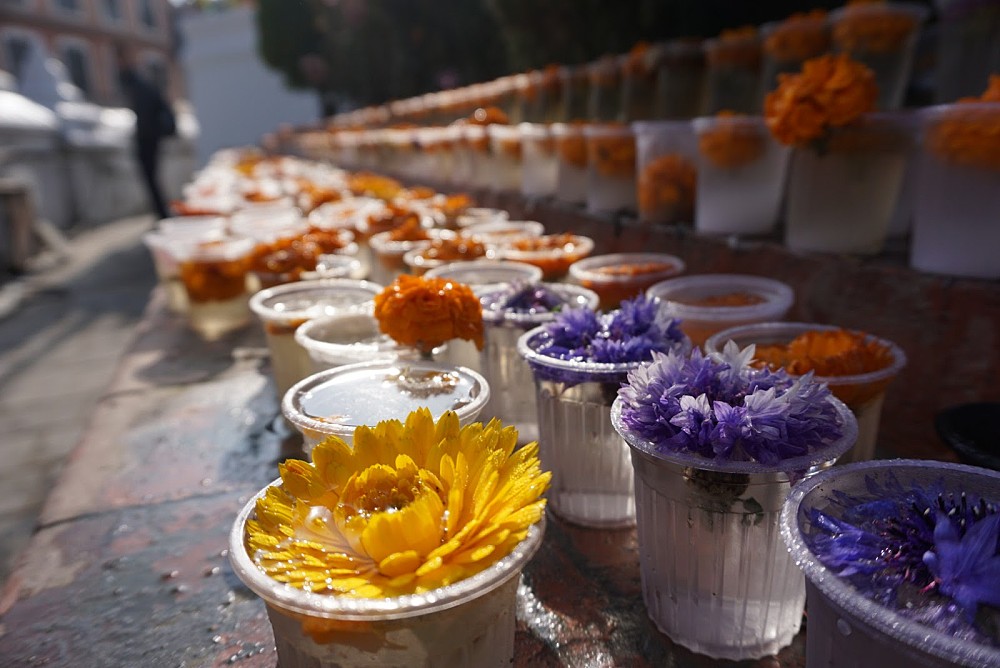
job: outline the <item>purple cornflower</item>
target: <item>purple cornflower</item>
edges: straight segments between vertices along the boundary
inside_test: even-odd
[[[945,493],[916,486],[904,488],[890,471],[882,482],[866,477],[867,494],[862,498],[840,492],[828,512],[812,509],[809,516],[813,528],[805,537],[812,551],[825,566],[869,597],[909,617],[962,637],[983,637],[976,627],[976,615],[980,606],[1000,607],[1000,515],[997,504],[973,495]]]
[[[521,314],[528,314],[551,313],[560,310],[567,304],[567,300],[555,291],[540,284],[515,283],[504,289],[483,296],[482,301],[490,311],[508,311]]]
[[[752,346],[742,351],[731,341],[721,353],[705,357],[696,349],[689,354],[652,352],[653,363],[628,372],[628,381],[619,391],[622,421],[628,428],[665,451],[690,452],[712,459],[756,462],[767,465],[807,454],[818,447],[832,443],[843,435],[837,412],[826,386],[812,381],[811,374],[794,379],[782,370],[772,371],[749,366],[755,350]]]
[[[601,315],[587,309],[567,309],[557,315],[554,321],[546,325],[545,337],[535,349],[539,354],[564,360],[604,363],[619,363],[649,361],[652,352],[664,352],[689,345],[686,337],[680,330],[677,322],[660,309],[658,301],[642,296],[623,302],[618,310]]]

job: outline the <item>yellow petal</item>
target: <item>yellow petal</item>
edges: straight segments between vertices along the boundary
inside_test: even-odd
[[[405,552],[400,552],[393,554],[379,562],[378,567],[379,571],[385,576],[391,578],[397,578],[405,574],[413,574],[422,563],[420,555],[415,550],[409,550]]]

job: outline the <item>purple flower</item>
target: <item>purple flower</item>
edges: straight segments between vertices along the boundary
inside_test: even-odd
[[[817,447],[834,442],[843,434],[827,386],[813,382],[810,373],[794,380],[782,370],[772,371],[750,367],[754,351],[753,347],[742,350],[730,342],[722,353],[705,358],[697,349],[688,354],[652,352],[652,364],[630,371],[627,383],[618,391],[622,404],[622,422],[631,430],[665,450],[695,453],[708,458],[758,462],[767,465],[806,454]]]
[[[923,560],[933,574],[939,590],[956,601],[965,610],[970,621],[974,619],[976,610],[980,604],[1000,607],[1000,556],[998,552],[998,538],[1000,534],[1000,514],[995,513],[969,526],[962,537],[959,525],[951,521],[947,515],[939,511],[936,520],[933,548],[924,554]]]
[[[881,483],[873,477],[866,478],[866,495],[862,498],[840,492],[836,496],[835,503],[824,512],[813,508],[808,516],[813,529],[804,536],[812,551],[825,566],[870,598],[903,614],[955,635],[977,638],[976,613],[980,605],[1000,607],[1000,513],[995,503],[965,494],[949,494],[915,486],[904,488],[890,471]]]
[[[546,338],[535,348],[540,354],[558,359],[607,363],[636,362],[649,360],[653,351],[664,352],[688,344],[686,337],[679,329],[677,322],[664,313],[657,301],[640,296],[633,300],[623,302],[619,309],[605,314],[599,314],[587,309],[567,309],[558,314],[553,322],[546,325]]]
[[[566,305],[566,299],[552,289],[539,284],[514,283],[505,289],[484,295],[482,301],[490,311],[509,311],[521,314],[530,314],[549,313],[557,311]]]

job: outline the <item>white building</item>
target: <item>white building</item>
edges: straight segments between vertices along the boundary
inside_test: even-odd
[[[258,54],[254,7],[241,6],[227,9],[186,13],[180,18],[181,50],[180,56],[189,98],[200,126],[197,152],[199,163],[203,164],[212,153],[221,148],[258,144],[264,134],[272,132],[282,124],[304,125],[317,120],[320,114],[320,103],[316,93],[288,90],[279,72],[268,69]]]

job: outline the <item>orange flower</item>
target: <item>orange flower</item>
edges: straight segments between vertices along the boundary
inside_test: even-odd
[[[353,194],[370,196],[386,200],[390,200],[396,196],[403,190],[403,186],[396,180],[376,174],[367,172],[359,172],[348,177],[348,188]]]
[[[766,96],[764,113],[769,129],[780,142],[790,145],[803,145],[822,138],[830,128],[848,125],[865,113],[874,110],[878,93],[874,74],[870,69],[842,54],[821,56],[804,62],[801,73],[779,75],[779,86]]]
[[[792,62],[802,61],[820,55],[829,49],[830,39],[826,23],[827,13],[821,9],[816,9],[809,12],[800,12],[793,14],[776,26],[764,40],[764,50],[777,61]]]
[[[601,175],[615,177],[627,177],[635,174],[636,146],[635,138],[631,135],[623,136],[591,137],[588,143],[589,155],[597,170]]]
[[[986,169],[1000,170],[1000,105],[994,104],[1000,101],[1000,75],[991,75],[987,89],[979,98],[962,98],[955,107],[944,112],[942,118],[932,122],[927,133],[926,142],[929,150],[947,161],[960,165]]]
[[[738,115],[724,110],[717,115],[717,121],[709,128],[699,134],[699,151],[709,162],[722,169],[734,169],[751,163],[762,154],[765,146],[758,126],[749,125],[740,121]]]
[[[559,153],[562,161],[570,165],[580,168],[585,168],[587,164],[586,144],[583,136],[578,134],[559,136],[556,141]]]
[[[481,304],[469,286],[446,279],[421,277],[403,274],[376,296],[374,314],[379,323],[380,330],[402,345],[415,346],[426,353],[452,339],[457,338],[473,341],[480,350],[483,346],[483,325]]]
[[[648,75],[650,72],[647,63],[647,58],[650,52],[650,45],[646,42],[640,41],[634,45],[628,53],[623,66],[625,74],[630,76],[641,77]]]
[[[791,374],[802,375],[812,370],[817,376],[828,377],[850,376],[874,372],[889,367],[893,362],[893,353],[889,347],[865,333],[840,329],[836,330],[818,330],[805,332],[785,345],[756,345],[755,362],[773,369],[783,368]],[[881,392],[892,378],[866,384],[839,384],[831,386],[831,391],[849,406],[856,406],[864,403]]]
[[[697,177],[697,167],[686,157],[679,154],[666,154],[650,161],[641,172],[638,184],[638,202],[640,210],[647,214],[666,212],[671,220],[690,220],[693,214]]]
[[[886,3],[858,3],[845,7],[842,15],[833,28],[833,38],[836,45],[842,50],[852,52],[885,53],[899,50],[907,39],[913,34],[917,26],[917,20],[908,13],[894,9]]]
[[[388,236],[389,240],[397,242],[429,240],[431,237],[428,229],[423,226],[416,215],[407,219],[399,226],[389,231]]]
[[[753,26],[744,26],[736,29],[725,30],[707,47],[706,56],[709,64],[715,67],[733,67],[744,68],[756,71],[759,66],[761,53],[761,46],[758,36],[757,29]]]

